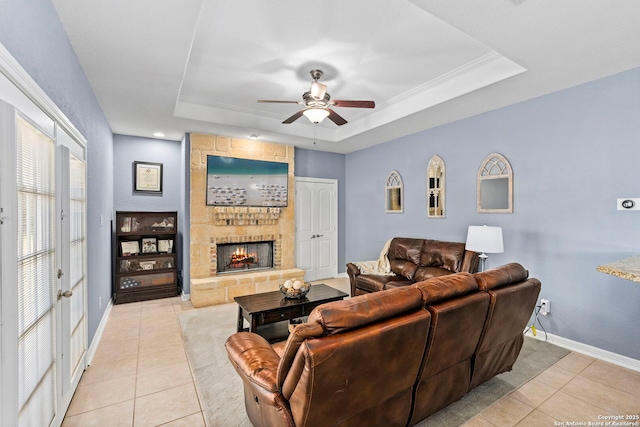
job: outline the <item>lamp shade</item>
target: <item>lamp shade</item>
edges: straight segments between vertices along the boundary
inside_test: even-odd
[[[502,227],[485,226],[469,226],[466,243],[466,249],[478,252],[487,253],[504,253],[502,231]]]
[[[329,111],[323,108],[307,108],[303,113],[311,122],[315,124],[320,123],[330,114]]]

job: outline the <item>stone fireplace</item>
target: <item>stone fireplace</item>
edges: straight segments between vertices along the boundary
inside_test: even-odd
[[[304,281],[304,271],[295,267],[294,236],[295,232],[294,213],[294,147],[285,145],[211,135],[191,134],[190,215],[190,252],[191,300],[194,307],[199,307],[230,302],[237,296],[277,290],[279,285],[288,279]],[[211,155],[272,161],[288,163],[288,207],[206,206],[207,155]],[[271,266],[259,265],[265,262],[261,253],[250,259],[253,252],[249,247],[261,242],[270,242],[272,247]],[[232,252],[241,247],[236,256],[224,255],[224,262],[219,259],[218,245],[236,244]],[[220,263],[232,264],[231,268],[220,272]]]

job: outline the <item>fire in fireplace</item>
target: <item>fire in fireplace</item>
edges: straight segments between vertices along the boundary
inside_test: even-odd
[[[264,242],[258,242],[219,244],[216,246],[217,256],[217,272],[221,273],[260,269],[267,269],[273,267],[273,241],[266,241]]]

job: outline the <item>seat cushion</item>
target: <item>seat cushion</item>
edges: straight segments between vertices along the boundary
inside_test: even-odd
[[[386,276],[363,274],[361,274],[357,276],[356,275],[355,280],[356,288],[363,290],[367,292],[377,292],[385,289],[385,286],[388,282],[399,279],[397,276]]]
[[[390,289],[412,285],[414,282],[407,280],[393,280],[395,281],[390,281],[385,284],[385,289]]]
[[[439,267],[427,267],[421,266],[417,268],[417,269],[414,275],[414,281],[418,282],[432,278],[446,275],[453,274],[453,272],[447,269]]]

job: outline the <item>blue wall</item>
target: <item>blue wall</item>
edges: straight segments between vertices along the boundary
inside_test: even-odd
[[[640,342],[636,328],[640,321],[640,284],[597,272],[596,266],[640,253],[640,212],[616,211],[616,199],[622,197],[640,197],[640,68],[378,145],[346,155],[346,256],[348,261],[375,259],[385,241],[392,236],[412,236],[464,242],[468,225],[503,226],[505,250],[504,254],[490,254],[487,268],[514,261],[519,262],[543,283],[541,297],[551,299],[553,313],[540,321],[550,333],[640,360]],[[476,214],[476,175],[483,158],[497,151],[510,161],[514,172],[514,214]],[[433,154],[441,155],[446,165],[446,219],[431,219],[426,216],[426,167]],[[387,174],[394,169],[398,170],[403,177],[405,199],[404,214],[384,214],[384,185]]]
[[[115,211],[176,211],[180,210],[182,187],[182,168],[181,159],[182,153],[181,142],[121,135],[117,134],[113,138],[114,206]],[[147,193],[137,193],[133,191],[133,164],[136,161],[159,163],[163,164],[163,182],[161,194]]]
[[[0,5],[0,42],[4,46],[87,139],[88,199],[87,215],[88,251],[88,326],[89,340],[92,340],[112,293],[111,273],[111,236],[109,224],[113,210],[113,142],[111,130],[74,52],[56,12],[50,0],[1,0]],[[100,297],[103,301],[102,308],[97,304]]]
[[[346,271],[346,241],[345,230],[346,210],[345,155],[342,154],[295,148],[295,177],[305,177],[331,179],[336,179],[338,182],[338,252],[337,265],[339,273]]]
[[[183,198],[184,190],[183,164],[182,160],[183,152],[181,141],[172,141],[115,134],[113,143],[114,155],[113,154],[114,211],[178,211],[177,245],[177,254],[184,254],[184,233],[183,225],[184,219]],[[162,194],[133,192],[133,164],[136,161],[159,163],[163,164]],[[178,258],[177,266],[179,277],[183,277],[183,256]],[[183,293],[188,293],[188,284],[181,280],[182,286],[187,286]]]

